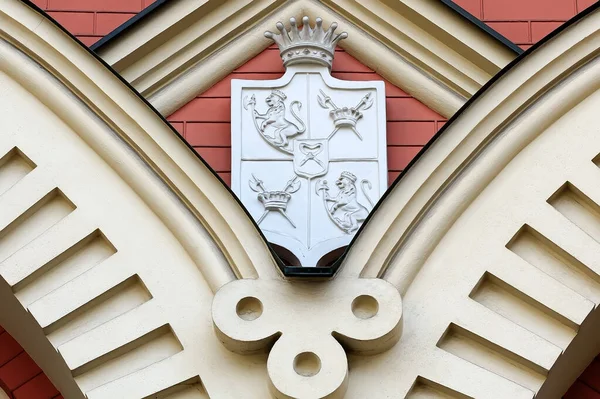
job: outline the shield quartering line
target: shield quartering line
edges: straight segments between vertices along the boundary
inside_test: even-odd
[[[317,266],[324,255],[347,245],[387,187],[385,90],[383,81],[344,81],[331,77],[330,70],[336,44],[345,34],[335,34],[335,23],[326,32],[319,23],[313,29],[307,21],[302,30],[287,32],[283,25],[279,26],[280,34],[267,33],[279,46],[286,73],[281,79],[266,81],[232,79],[232,188],[255,219],[269,241],[287,249],[297,257],[303,267]]]

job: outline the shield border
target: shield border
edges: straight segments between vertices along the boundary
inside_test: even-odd
[[[296,74],[319,74],[327,87],[338,90],[359,90],[370,89],[375,91],[375,105],[377,116],[377,145],[379,173],[379,199],[386,192],[388,176],[386,132],[385,83],[381,81],[345,81],[332,77],[327,69],[321,67],[297,65],[293,68],[288,68],[281,78],[273,80],[251,80],[231,79],[231,123],[232,129],[231,152],[232,156],[231,181],[231,189],[240,199],[243,182],[241,180],[241,164],[245,161],[242,157],[242,119],[243,115],[242,94],[244,89],[282,89],[290,83]],[[300,248],[297,240],[267,229],[261,229],[269,242],[284,247],[295,255],[303,267],[314,267],[321,258],[331,252],[349,244],[354,235],[344,235],[326,240],[309,249]],[[253,162],[261,159],[252,159]],[[294,158],[289,158],[292,163]]]

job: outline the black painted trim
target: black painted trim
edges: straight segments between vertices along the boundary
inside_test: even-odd
[[[438,0],[440,1],[462,17],[470,22],[476,26],[482,31],[514,52],[518,55],[522,54],[525,51],[510,40],[492,28],[484,22],[477,18],[461,7],[452,0]]]
[[[158,0],[130,19],[125,22],[105,36],[100,40],[91,46],[92,51],[99,51],[104,47],[116,40],[119,37],[132,29],[138,22],[151,15],[161,8],[165,4],[171,0]],[[518,55],[524,51],[521,48],[505,37],[471,14],[455,3],[451,0],[438,0],[465,19],[478,27],[482,31],[501,43]]]
[[[95,52],[100,50],[100,48],[104,47],[116,40],[120,36],[131,30],[139,22],[155,13],[164,5],[170,1],[168,0],[156,0],[156,1],[116,28],[91,46],[89,47]]]

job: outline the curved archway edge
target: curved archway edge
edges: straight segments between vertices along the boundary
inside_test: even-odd
[[[273,394],[266,375],[286,364],[267,365],[265,353],[239,354],[226,350],[213,330],[213,296],[242,278],[254,278],[259,286],[277,285],[278,293],[261,290],[279,311],[291,312],[299,301],[277,301],[300,291],[295,283],[283,282],[263,238],[230,193],[142,100],[67,35],[19,1],[2,3],[0,54],[2,105],[0,147],[0,173],[6,182],[0,197],[0,302],[11,311],[0,314],[0,323],[21,343],[66,397],[108,398],[122,393],[132,397],[166,396],[177,390],[193,389],[204,397],[265,397]],[[600,303],[600,188],[600,139],[594,121],[599,103],[600,63],[597,58],[600,12],[596,6],[552,39],[532,50],[462,111],[394,187],[352,245],[335,279],[319,287],[334,298],[351,284],[390,282],[403,294],[404,334],[396,345],[368,358],[350,355],[346,397],[371,397],[373,392],[410,397],[422,393],[454,397],[501,398],[549,397],[565,390],[598,350],[596,306]],[[363,343],[349,332],[343,339],[359,351]],[[306,326],[307,320],[291,320],[289,327]],[[267,307],[261,317],[271,317]]]

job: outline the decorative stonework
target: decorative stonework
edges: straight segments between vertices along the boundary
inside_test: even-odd
[[[598,8],[513,66],[463,111],[398,183],[358,238],[334,280],[317,282],[282,280],[262,239],[224,187],[163,122],[116,77],[71,38],[24,3],[11,1],[0,3],[5,40],[0,42],[0,118],[3,127],[0,136],[0,296],[3,309],[0,320],[67,398],[111,399],[118,398],[180,397],[265,399],[271,396],[313,398],[329,392],[328,397],[350,399],[439,397],[497,399],[552,398],[563,392],[598,351],[585,351],[597,344],[600,295],[600,185],[600,138],[596,121],[600,98],[600,63],[594,38],[600,24]],[[401,291],[405,332],[397,344],[378,356],[361,356],[382,351],[397,340],[399,329],[392,324],[400,312],[397,289]],[[278,337],[269,354],[237,355],[224,348],[259,350],[269,336]],[[345,372],[340,345],[361,355],[349,357],[351,373]],[[265,181],[265,189],[282,189],[293,174],[283,175],[275,186]],[[289,213],[308,179],[298,178],[303,184],[287,205]],[[345,168],[315,179],[336,179]],[[365,177],[348,169],[359,181]],[[265,221],[281,216],[273,213]]]
[[[287,32],[282,23],[276,24],[282,35],[266,34],[279,45],[287,72],[281,79],[270,81],[232,80],[232,188],[255,219],[269,241],[288,249],[299,259],[302,266],[315,266],[324,255],[348,244],[387,187],[385,95],[383,82],[352,82],[335,79],[329,74],[336,43],[348,35],[334,35],[337,24],[333,23],[327,32],[323,32],[321,19],[317,19],[315,29],[310,28],[308,17],[304,17],[302,31],[298,30],[295,19],[291,18],[291,33]],[[278,398],[343,398],[348,385],[348,362],[346,351],[362,354],[375,354],[393,347],[400,337],[402,328],[402,302],[398,289],[381,279],[339,278],[324,282],[292,282],[261,278],[256,280],[244,279],[229,283],[217,291],[212,308],[214,327],[221,341],[229,350],[242,354],[269,351],[267,366],[271,391]]]
[[[332,137],[340,128],[347,127],[351,129],[357,135],[360,140],[362,140],[362,136],[356,129],[357,121],[363,117],[363,114],[360,112],[361,108],[365,110],[370,109],[374,102],[370,92],[366,94],[355,107],[344,107],[340,108],[335,105],[329,96],[328,96],[321,90],[320,94],[317,98],[319,103],[323,108],[327,109],[331,107],[330,116],[333,120],[336,129],[331,133],[329,137]]]
[[[333,23],[326,33],[322,28],[322,21],[318,18],[314,29],[310,26],[308,17],[303,17],[303,28],[299,30],[294,19],[290,19],[291,31],[287,32],[282,22],[276,25],[282,34],[265,33],[279,45],[287,71],[281,79],[268,81],[232,80],[232,188],[257,222],[269,241],[285,248],[294,254],[302,266],[317,266],[324,255],[349,243],[387,187],[385,95],[383,81],[344,81],[333,78],[329,71],[337,42],[348,35],[334,34],[337,24]],[[331,196],[329,182],[334,182],[340,192]],[[288,187],[282,191],[270,192],[264,187]],[[287,186],[291,175],[294,179],[294,188]]]
[[[343,398],[346,391],[348,379],[348,362],[346,351],[364,355],[371,355],[383,352],[395,345],[402,333],[402,302],[399,293],[395,287],[381,279],[346,279],[341,278],[326,282],[295,282],[291,292],[289,282],[278,280],[240,280],[227,284],[216,293],[213,303],[212,314],[216,332],[223,343],[229,350],[242,354],[250,354],[270,349],[267,366],[272,390],[276,398]]]
[[[284,152],[291,154],[293,153],[289,147],[291,138],[306,132],[306,124],[299,118],[298,113],[303,105],[298,101],[293,101],[290,105],[290,111],[297,123],[291,121],[286,118],[286,107],[284,101],[288,98],[281,90],[272,90],[271,94],[265,100],[269,108],[262,114],[256,110],[256,100],[254,94],[249,98],[244,96],[244,108],[251,110],[255,126],[260,135],[271,145]],[[295,105],[297,109],[295,113],[294,109]],[[270,134],[266,132],[269,130]]]
[[[324,207],[326,208],[329,218],[342,230],[348,234],[354,233],[368,216],[369,210],[357,200],[357,191],[356,184],[357,178],[354,174],[344,171],[340,175],[335,184],[339,190],[337,195],[334,197],[329,196],[329,188],[327,180],[318,180],[316,187],[316,193],[322,196]],[[360,182],[362,191],[364,195],[370,203],[372,209],[374,205],[367,193],[367,189],[372,187],[371,181],[364,179]]]
[[[299,30],[295,18],[290,18],[291,29],[288,33],[283,23],[279,22],[275,25],[280,32],[279,35],[272,32],[265,32],[265,37],[272,39],[276,42],[279,47],[281,56],[285,67],[297,64],[314,64],[323,65],[331,68],[334,56],[335,47],[339,41],[348,37],[346,32],[337,35],[333,32],[337,29],[337,23],[332,23],[326,32],[323,30],[321,17],[316,19],[316,25],[314,29],[309,25],[309,19],[306,15],[302,20],[303,28]]]
[[[299,190],[301,186],[301,182],[295,177],[288,181],[288,182],[282,191],[268,191],[261,180],[252,175],[252,179],[249,183],[250,188],[258,194],[257,198],[265,206],[265,211],[261,217],[256,221],[259,225],[269,212],[275,211],[281,214],[295,228],[296,226],[286,213],[288,203],[292,197],[291,195]]]

